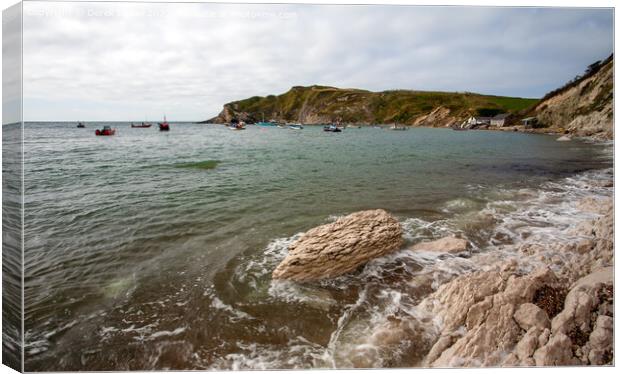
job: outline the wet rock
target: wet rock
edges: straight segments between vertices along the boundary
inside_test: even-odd
[[[464,239],[450,236],[433,241],[417,243],[409,249],[416,251],[442,252],[454,254],[468,251],[469,245],[468,241]]]
[[[527,330],[533,327],[537,327],[541,329],[548,328],[551,324],[549,319],[546,313],[540,308],[534,304],[530,303],[525,303],[520,305],[516,312],[515,311],[514,317],[517,322],[522,329]]]
[[[354,213],[339,219],[335,222],[314,228],[305,233],[300,239],[290,245],[288,255],[276,268],[273,272],[273,279],[288,279],[298,281],[311,281],[335,277],[352,271],[371,260],[382,256],[401,248],[403,242],[401,224],[384,210],[370,210]]]

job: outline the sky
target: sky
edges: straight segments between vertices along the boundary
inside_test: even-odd
[[[225,103],[257,95],[282,94],[293,86],[318,84],[375,91],[394,89],[465,91],[507,96],[540,97],[584,71],[590,63],[607,57],[613,50],[613,13],[611,9],[394,6],[278,5],[251,4],[78,3],[28,2],[24,6],[23,72],[24,116],[25,121],[159,120],[165,113],[169,120],[203,120],[217,115]]]

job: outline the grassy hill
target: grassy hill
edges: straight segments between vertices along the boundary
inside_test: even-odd
[[[519,98],[484,95],[466,92],[460,93],[401,90],[394,90],[379,92],[373,92],[357,89],[345,89],[315,85],[310,87],[294,86],[285,94],[262,97],[257,96],[226,104],[219,115],[204,122],[215,123],[224,123],[236,118],[251,123],[265,119],[312,124],[327,123],[339,121],[345,123],[380,124],[395,123],[411,125],[442,126],[461,121],[472,115],[492,115],[505,112],[514,113],[531,107],[537,103],[538,99]]]

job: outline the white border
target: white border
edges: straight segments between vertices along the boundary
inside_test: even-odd
[[[502,1],[494,0],[445,0],[439,1],[427,0],[423,1],[409,0],[374,0],[339,0],[335,1],[325,0],[302,1],[298,0],[281,1],[265,0],[246,0],[242,1],[221,0],[210,2],[229,3],[282,3],[305,4],[341,4],[422,5],[493,6],[506,6],[557,7],[615,7],[614,1],[608,0],[592,0],[588,1],[578,0],[520,0],[506,0]],[[377,369],[372,373],[401,373],[407,371],[430,370],[434,373],[447,373],[456,370],[460,373],[488,373],[498,371],[504,373],[512,373],[524,371],[537,371],[542,370],[546,373],[577,373],[581,370],[595,371],[602,373],[610,373],[616,369],[608,366],[604,368],[598,367],[555,367],[553,368],[537,368],[479,369]],[[146,1],[142,0],[136,0],[132,2],[169,2],[176,3],[199,2],[209,2],[205,1],[155,0]],[[0,6],[3,10],[17,3],[13,0],[0,0]],[[614,51],[617,51],[618,30],[614,27]],[[0,374],[15,372],[2,364],[0,368]],[[312,373],[333,374],[334,370],[312,370]],[[618,211],[615,211],[614,231],[618,233]],[[295,373],[299,371],[267,371],[271,373]],[[614,129],[618,129],[618,117],[614,115]],[[617,87],[617,82],[614,64],[614,87]],[[347,373],[361,373],[361,370],[347,370]],[[614,180],[616,179],[615,156],[614,158]],[[615,318],[615,332],[618,328],[618,322]],[[107,2],[124,2],[119,0],[107,0]],[[616,343],[613,351],[618,352]],[[614,142],[614,156],[617,146]],[[74,0],[82,2],[90,2],[85,0]],[[131,372],[136,373],[153,373],[151,372]],[[0,143],[0,158],[1,156],[1,141]],[[181,373],[175,371],[169,373]],[[617,235],[613,236],[616,241]],[[616,258],[614,252],[614,263]]]

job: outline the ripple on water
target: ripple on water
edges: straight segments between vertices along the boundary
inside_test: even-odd
[[[185,163],[181,163],[175,164],[176,169],[177,168],[188,168],[206,170],[214,169],[217,167],[220,162],[219,160],[207,160],[203,161]]]

